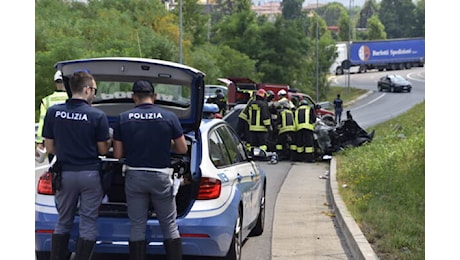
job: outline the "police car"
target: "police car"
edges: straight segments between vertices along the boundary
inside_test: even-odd
[[[85,70],[93,74],[97,82],[98,90],[93,105],[106,113],[111,125],[119,114],[133,107],[131,88],[135,80],[144,79],[151,81],[157,94],[156,104],[177,114],[182,124],[188,145],[188,153],[184,155],[172,154],[171,167],[181,180],[179,190],[176,196],[177,210],[177,221],[182,239],[184,255],[220,257],[233,260],[240,259],[243,242],[247,237],[261,235],[264,229],[266,180],[266,174],[257,163],[247,152],[235,131],[227,122],[221,119],[202,119],[204,92],[204,73],[196,69],[180,64],[161,60],[123,57],[106,57],[102,58],[63,61],[56,63],[55,68],[62,72],[64,83],[67,89],[69,77],[76,71]],[[110,153],[102,158],[104,183],[108,185],[99,210],[98,233],[94,254],[128,254],[129,250],[128,244],[130,229],[124,187],[123,160],[114,159]],[[38,181],[35,203],[35,248],[37,259],[49,259],[51,238],[57,217],[56,205],[53,194],[50,175],[45,172]],[[162,233],[155,213],[151,209],[147,225],[147,254],[165,254]],[[74,253],[78,233],[79,217],[77,211],[69,244],[69,251]]]

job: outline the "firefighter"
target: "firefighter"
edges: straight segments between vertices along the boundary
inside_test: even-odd
[[[279,108],[276,123],[277,138],[276,149],[278,155],[280,160],[285,160],[294,159],[295,149],[293,141],[293,137],[295,130],[294,114],[289,105],[288,101],[284,101],[279,104]]]
[[[278,91],[277,96],[278,94],[278,99],[276,107],[280,107],[279,103],[286,102],[289,104],[289,108],[291,109],[295,109],[295,105],[288,99],[288,95],[286,90],[282,89]]]
[[[265,99],[266,95],[266,91],[263,89],[259,89],[256,93],[255,99],[250,101],[246,107],[239,116],[239,118],[248,123],[248,130],[249,137],[247,141],[249,145],[248,149],[251,150],[255,147],[257,147],[266,152],[268,151],[267,141],[269,136],[272,131],[271,120],[270,114],[267,103]]]
[[[36,141],[36,148],[35,157],[38,162],[43,162],[44,156],[42,157],[40,153],[42,151],[42,153],[46,153],[46,150],[44,150],[44,140],[42,134],[44,119],[47,109],[52,106],[56,104],[61,104],[65,102],[68,98],[67,92],[66,92],[63,81],[61,71],[56,71],[55,75],[54,73],[55,90],[53,93],[45,97],[41,100],[40,111],[40,115],[36,138],[35,143]],[[48,154],[48,159],[50,163],[54,155],[52,154]]]
[[[316,121],[316,117],[314,109],[309,106],[306,100],[300,100],[299,106],[296,110],[294,114],[295,123],[296,127],[295,137],[296,155],[295,161],[311,162],[309,163],[315,162],[314,139],[314,130]]]

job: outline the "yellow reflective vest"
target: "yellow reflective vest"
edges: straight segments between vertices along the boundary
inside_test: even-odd
[[[295,117],[296,131],[303,129],[314,130],[316,119],[314,111],[310,106],[306,105],[301,105],[296,109],[295,113]]]
[[[40,111],[39,125],[38,126],[36,139],[36,143],[43,143],[42,131],[43,129],[44,118],[46,114],[47,109],[52,106],[56,104],[60,104],[65,102],[68,98],[67,92],[63,91],[56,91],[53,93],[45,97],[41,100]]]

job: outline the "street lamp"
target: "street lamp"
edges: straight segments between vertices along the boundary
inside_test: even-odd
[[[318,47],[319,33],[318,15],[317,11],[318,5],[318,0],[316,2],[316,102],[320,101],[319,100],[319,49]]]
[[[352,1],[354,0],[350,0],[349,3],[349,16],[350,24],[349,22],[348,40],[348,44],[347,59],[350,60],[351,43],[352,37],[352,22],[351,11]],[[347,80],[347,87],[348,95],[350,92],[350,72],[351,68],[348,69]]]
[[[182,49],[182,33],[183,29],[182,20],[182,4],[183,0],[179,0],[179,34],[179,63],[183,64]]]

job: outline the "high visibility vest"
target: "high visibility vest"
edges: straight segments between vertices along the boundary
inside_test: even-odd
[[[295,117],[296,131],[302,129],[314,130],[315,124],[316,123],[310,123],[310,113],[311,107],[307,105],[301,105],[296,109],[295,113]]]
[[[289,109],[283,109],[279,114],[280,118],[278,128],[278,134],[281,134],[287,132],[292,132],[296,131],[296,128],[294,118],[294,113]]]
[[[45,97],[41,100],[40,111],[39,125],[38,126],[36,139],[36,143],[43,143],[44,140],[42,136],[43,124],[47,109],[52,106],[56,104],[60,104],[65,102],[68,98],[67,92],[63,91],[56,91],[53,93]]]
[[[249,131],[260,132],[266,132],[269,130],[267,129],[271,124],[271,120],[270,115],[268,110],[268,106],[265,107],[266,111],[262,111],[262,104],[258,104],[265,101],[256,100],[249,103],[245,109],[239,116],[241,118],[247,121],[249,126]]]

